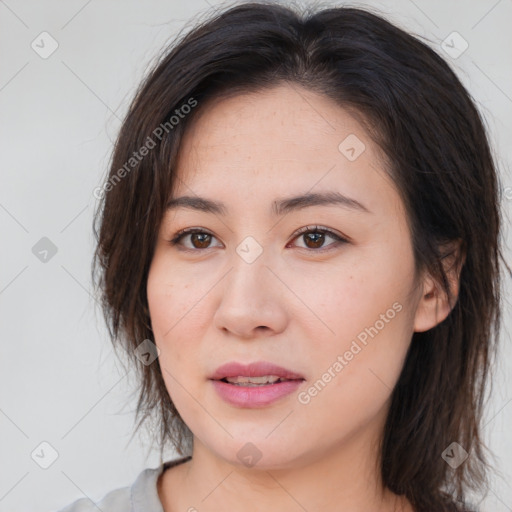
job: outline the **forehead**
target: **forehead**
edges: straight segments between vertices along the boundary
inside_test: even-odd
[[[259,199],[271,196],[282,197],[326,190],[337,191],[362,202],[370,209],[396,208],[397,194],[387,174],[381,150],[370,138],[362,124],[351,114],[328,98],[294,85],[281,85],[271,89],[210,101],[188,127],[183,138],[176,167],[177,182],[172,196],[195,195],[227,198],[227,202],[246,198],[248,204]]]
[[[217,150],[216,155],[237,156],[241,153],[249,158],[257,157],[278,158],[283,154],[290,156],[291,150],[302,153],[307,153],[318,158],[317,150],[330,145],[342,135],[358,132],[360,137],[365,137],[364,129],[354,118],[328,98],[305,89],[297,85],[280,85],[269,89],[217,99],[210,99],[203,105],[186,131],[183,142],[183,149],[208,150]],[[188,152],[182,151],[180,156],[186,156]],[[262,150],[272,151],[263,155]],[[308,139],[308,144],[304,146],[304,139]]]

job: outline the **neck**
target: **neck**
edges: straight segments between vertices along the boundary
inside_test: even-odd
[[[165,512],[177,510],[198,510],[205,512],[224,510],[243,510],[248,512],[264,510],[279,510],[283,512],[299,512],[317,510],[328,512],[348,511],[353,512],[411,512],[412,508],[404,497],[399,497],[383,487],[375,454],[379,452],[376,442],[368,442],[368,433],[360,432],[356,439],[352,439],[339,446],[330,446],[323,452],[303,455],[293,460],[289,459],[284,463],[264,464],[264,458],[253,467],[234,464],[218,456],[195,438],[192,459],[181,466],[180,475],[176,473],[173,488],[168,485],[168,495],[176,507],[166,506]]]

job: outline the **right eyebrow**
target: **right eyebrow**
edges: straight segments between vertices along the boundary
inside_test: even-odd
[[[283,215],[291,211],[303,209],[309,207],[323,205],[335,205],[368,213],[372,213],[368,208],[358,201],[352,198],[346,196],[338,192],[329,191],[322,193],[312,193],[276,200],[272,204],[272,211],[274,215]],[[167,210],[182,208],[186,208],[208,213],[224,216],[228,214],[228,209],[224,203],[197,196],[182,196],[170,200],[167,204]]]

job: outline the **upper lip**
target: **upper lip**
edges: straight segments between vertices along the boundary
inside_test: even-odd
[[[210,380],[221,380],[221,379],[241,376],[250,377],[258,377],[272,375],[287,379],[300,379],[304,380],[303,376],[285,368],[266,361],[252,362],[254,363],[245,364],[237,362],[229,362],[218,367],[214,374],[210,376]]]

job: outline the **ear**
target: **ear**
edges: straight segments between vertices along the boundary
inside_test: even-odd
[[[427,273],[423,279],[422,289],[422,294],[416,310],[414,325],[414,332],[422,332],[430,330],[446,319],[453,308],[458,298],[460,283],[460,276],[461,270],[466,260],[466,254],[462,247],[462,240],[458,239],[441,247],[442,254],[446,254],[441,259],[448,280],[452,297],[452,303],[450,304],[448,296],[442,289],[439,283],[434,280],[431,275]]]

